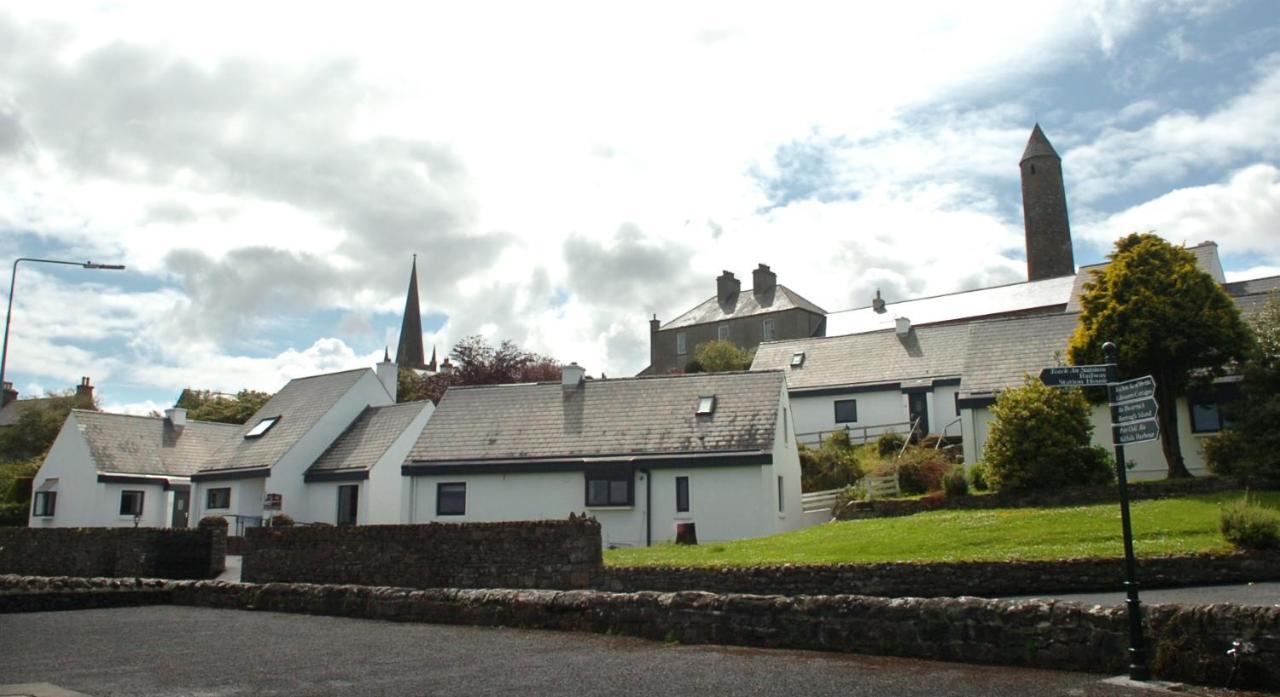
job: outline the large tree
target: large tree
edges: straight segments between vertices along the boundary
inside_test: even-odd
[[[460,340],[450,352],[449,368],[432,375],[421,377],[411,370],[400,370],[397,397],[400,402],[429,399],[437,404],[449,386],[504,384],[528,382],[559,381],[560,377],[560,364],[551,358],[523,350],[511,341],[505,340],[496,346],[491,346],[483,336],[473,335]]]
[[[246,389],[239,391],[235,396],[204,390],[185,389],[179,398],[175,406],[188,410],[187,417],[192,420],[238,424],[243,424],[250,418],[273,396],[269,393]]]
[[[1251,342],[1250,334],[1231,298],[1213,278],[1198,268],[1193,254],[1151,233],[1133,233],[1117,241],[1109,264],[1084,285],[1079,324],[1069,346],[1069,361],[1075,365],[1103,363],[1103,343],[1114,342],[1118,348],[1121,380],[1151,374],[1156,382],[1162,446],[1170,478],[1190,477],[1182,457],[1177,426],[1177,397],[1185,393],[1193,375],[1200,379],[1219,373],[1229,362],[1243,358]]]

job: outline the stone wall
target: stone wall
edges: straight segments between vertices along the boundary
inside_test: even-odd
[[[973,598],[939,599],[902,598],[891,599],[846,595],[784,597],[739,594],[516,590],[405,589],[385,587],[296,584],[246,584],[182,581],[165,583],[155,591],[169,594],[166,601],[181,605],[313,614],[396,621],[521,627],[627,635],[656,640],[845,652],[1114,674],[1125,672],[1128,640],[1125,610],[1064,602],[1006,602]],[[1251,643],[1254,651],[1242,658],[1235,686],[1280,689],[1280,608],[1219,605],[1202,606],[1157,605],[1145,607],[1146,631],[1153,672],[1157,678],[1223,686],[1233,668],[1226,652],[1235,638]],[[112,579],[81,579],[67,589],[63,579],[26,579],[0,576],[0,605],[39,607],[39,600],[14,601],[13,597],[58,592],[63,603],[80,596],[89,608],[110,593],[145,593],[146,584],[112,586]]]
[[[600,525],[595,520],[582,518],[564,521],[366,526],[300,526],[280,528],[252,528],[247,530],[242,579],[251,582],[298,582],[381,585],[421,588],[444,587],[473,588],[586,588],[602,565]]]
[[[16,528],[0,528],[0,573],[57,576],[96,576],[195,579],[216,577],[222,571],[225,560],[225,529],[89,528]]]
[[[595,579],[592,587],[612,591],[700,591],[780,595],[849,594],[895,597],[945,597],[961,595],[993,597],[1120,589],[1123,576],[1123,559],[1061,561],[843,564],[819,566],[699,567],[605,567]],[[1139,559],[1138,578],[1142,588],[1205,585],[1280,580],[1280,553],[1205,555]]]

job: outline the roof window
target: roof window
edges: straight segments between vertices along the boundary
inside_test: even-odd
[[[793,353],[791,358],[790,365],[793,368],[802,366],[805,359],[805,352],[801,351]]]
[[[280,416],[266,418],[260,421],[243,436],[247,439],[260,437],[268,431],[279,421]]]
[[[709,415],[713,413],[715,408],[716,400],[715,396],[701,396],[699,398],[696,415]]]

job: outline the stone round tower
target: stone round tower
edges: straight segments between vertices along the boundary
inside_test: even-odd
[[[1061,164],[1061,159],[1036,123],[1020,162],[1022,193],[1023,200],[1028,280],[1032,281],[1075,274],[1075,269]]]

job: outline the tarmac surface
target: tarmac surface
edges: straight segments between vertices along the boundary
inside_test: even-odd
[[[664,695],[802,695],[806,697],[876,695],[1065,695],[1076,697],[1151,695],[1162,693],[1103,683],[1107,676],[812,652],[678,645],[588,634],[398,623],[328,617],[170,606],[0,615],[0,696],[6,683],[47,683],[95,697],[171,695],[218,697],[241,695]],[[1240,694],[1196,688],[1180,694]]]

